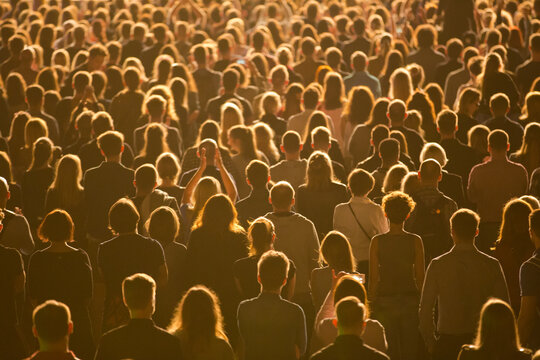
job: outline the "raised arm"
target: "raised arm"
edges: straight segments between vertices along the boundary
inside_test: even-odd
[[[201,178],[206,168],[206,149],[202,148],[200,155],[200,163],[199,167],[197,171],[190,180],[187,184],[185,189],[181,200],[182,204],[187,204],[191,202],[191,198],[197,184]]]
[[[227,195],[234,204],[237,198],[237,190],[231,176],[226,169],[223,163],[220,150],[216,148],[215,155],[215,163],[219,170],[225,189]]]

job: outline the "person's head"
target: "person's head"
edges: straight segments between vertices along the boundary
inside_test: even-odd
[[[153,278],[147,274],[137,273],[124,279],[122,283],[122,291],[124,303],[128,309],[132,318],[139,317],[150,318],[154,312],[155,308],[155,302],[156,284]]]
[[[261,161],[257,160],[252,160],[246,168],[245,173],[248,183],[252,188],[257,189],[266,188],[267,185],[270,179],[270,172],[269,168],[267,164]]]
[[[464,48],[463,42],[457,38],[453,38],[453,39],[448,40],[446,44],[446,50],[447,54],[450,59],[456,60],[460,58]]]
[[[480,104],[481,94],[477,89],[473,88],[467,88],[461,92],[459,97],[458,106],[458,113],[465,114],[469,116],[473,116],[478,109]]]
[[[228,139],[230,148],[236,151],[240,154],[250,159],[256,159],[259,157],[256,150],[254,133],[252,128],[242,125],[237,125],[229,129],[229,134]]]
[[[433,159],[439,163],[441,168],[445,166],[448,160],[444,148],[438,143],[431,142],[424,145],[420,154],[420,162],[423,162],[429,159]]]
[[[88,51],[89,55],[88,60],[88,65],[89,69],[94,70],[98,70],[102,68],[108,55],[107,48],[100,44],[95,44],[90,47]]]
[[[302,149],[302,145],[300,135],[295,131],[288,131],[282,136],[280,149],[283,153],[288,154],[294,155],[298,155]]]
[[[316,87],[312,86],[307,86],[304,90],[302,94],[302,98],[305,109],[314,109],[318,106],[320,94]]]
[[[384,212],[390,223],[395,224],[403,224],[408,218],[416,205],[412,198],[408,195],[402,192],[396,191],[386,195],[385,195],[382,201],[382,208]]]
[[[374,186],[375,182],[374,178],[370,173],[363,169],[354,169],[350,174],[348,178],[348,187],[350,191],[354,197],[364,197],[368,195],[372,190]]]
[[[199,216],[195,221],[194,228],[202,228],[202,227],[216,231],[221,233],[226,231],[235,232],[239,232],[241,228],[238,224],[237,213],[236,209],[229,197],[223,194],[216,194],[209,198],[203,208]]]
[[[114,131],[106,131],[100,135],[97,139],[98,146],[106,160],[109,161],[119,157],[123,151],[124,147],[123,142],[124,138],[122,133]]]
[[[452,237],[455,243],[468,243],[472,244],[474,240],[478,234],[478,228],[480,220],[479,216],[473,211],[468,209],[458,209],[452,216],[450,220],[451,230]]]
[[[49,138],[45,137],[41,137],[35,141],[32,147],[32,159],[30,164],[29,169],[37,169],[49,166],[52,156],[54,146],[52,142]]]
[[[433,47],[437,40],[436,31],[433,25],[427,24],[417,26],[415,34],[417,44],[419,48],[428,48]]]
[[[239,83],[239,75],[237,71],[233,69],[227,69],[223,74],[222,80],[222,84],[224,91],[229,93],[235,91]]]
[[[398,126],[402,124],[405,119],[407,115],[407,108],[405,104],[402,100],[394,100],[389,104],[388,109],[387,116],[393,126]]]
[[[385,125],[381,124],[374,126],[371,131],[371,135],[370,142],[374,149],[377,151],[381,142],[385,139],[389,138],[390,136],[390,132],[389,128]]]
[[[420,168],[418,172],[418,176],[422,185],[429,187],[436,187],[439,182],[441,181],[442,177],[442,169],[441,165],[436,159],[428,158],[421,163]]]
[[[330,185],[334,178],[332,164],[330,158],[326,153],[320,151],[316,151],[311,154],[308,160],[307,171],[307,181],[306,183],[307,187],[316,191],[320,191],[326,188]]]
[[[315,40],[310,37],[304,37],[301,42],[301,45],[300,45],[302,53],[306,58],[308,58],[312,57],[315,51],[316,45]]]
[[[270,250],[263,254],[257,264],[258,272],[258,280],[264,292],[280,292],[282,287],[284,286],[287,280],[287,275],[289,271],[290,262],[286,255],[281,252]]]
[[[322,266],[327,265],[337,274],[340,272],[352,273],[356,271],[355,261],[349,241],[345,235],[337,231],[331,231],[326,235],[321,244],[319,255],[319,261]]]
[[[261,114],[276,114],[279,110],[281,107],[281,99],[279,95],[275,92],[271,91],[267,91],[262,97],[261,104],[261,108],[260,110]]]
[[[32,328],[33,334],[38,340],[41,348],[50,348],[55,345],[62,344],[67,347],[69,337],[73,332],[73,324],[71,320],[71,316],[70,309],[63,303],[53,300],[49,300],[35,307],[32,316],[33,327]]]
[[[26,88],[26,100],[28,104],[29,107],[33,109],[41,109],[42,105],[43,105],[44,91],[42,86],[35,84]]]
[[[512,354],[521,349],[515,315],[511,307],[505,302],[501,300],[492,298],[486,302],[482,308],[480,315],[480,319],[474,345],[477,349],[481,350],[487,354],[496,355]]]
[[[354,86],[349,92],[348,101],[343,112],[343,117],[351,124],[353,129],[358,124],[364,124],[369,120],[375,103],[372,92],[367,86]]]
[[[311,131],[311,146],[315,151],[328,152],[331,146],[331,136],[330,131],[327,127],[319,126]]]
[[[161,206],[154,210],[150,215],[147,225],[147,229],[149,236],[164,245],[171,243],[178,237],[180,226],[178,216],[169,206]]]
[[[197,156],[201,157],[204,149],[206,160],[207,160],[207,164],[211,165],[214,164],[214,160],[216,152],[217,150],[218,152],[218,147],[217,143],[213,139],[207,138],[200,142],[198,147]]]
[[[453,137],[458,129],[457,124],[457,117],[456,113],[447,109],[440,112],[437,117],[437,126],[439,133],[443,136],[448,136]]]
[[[537,210],[532,211],[529,217],[529,231],[534,244],[535,244],[536,248],[540,248],[540,209],[535,209]]]
[[[138,89],[140,85],[141,81],[141,74],[139,70],[135,67],[131,66],[125,69],[123,73],[123,80],[127,89],[131,91],[134,91]]]
[[[348,275],[341,276],[338,280],[332,295],[333,296],[334,304],[336,304],[341,300],[347,297],[352,296],[359,300],[361,302],[366,305],[366,317],[368,316],[367,307],[367,294],[361,278],[357,275],[353,274],[346,274]]]
[[[157,172],[154,166],[150,164],[145,164],[137,168],[135,172],[134,185],[137,191],[137,194],[144,196],[152,192],[157,186]]]
[[[38,236],[43,242],[60,243],[65,243],[73,241],[74,224],[70,215],[64,210],[57,209],[52,211],[46,215],[38,229]]]
[[[490,133],[490,129],[484,125],[475,125],[469,130],[467,134],[468,140],[468,145],[479,153],[484,155],[488,153],[488,138]]]
[[[521,199],[512,199],[504,206],[498,240],[499,242],[508,244],[513,248],[525,247],[526,248],[530,246],[529,221],[529,215],[533,210],[530,204]]]
[[[168,328],[169,332],[175,334],[181,333],[188,340],[186,349],[182,349],[188,354],[195,354],[202,351],[215,337],[227,340],[224,329],[224,325],[218,296],[204,285],[196,285],[188,290],[184,295],[177,307],[170,325]]]
[[[113,232],[117,234],[132,233],[136,232],[140,216],[137,209],[131,200],[123,198],[115,202],[111,207],[108,214],[109,223],[109,227]]]
[[[490,98],[490,110],[494,117],[498,117],[505,116],[508,112],[510,108],[510,103],[509,99],[507,95],[503,93],[497,93]]]
[[[228,143],[228,132],[231,127],[238,125],[244,125],[244,120],[242,111],[239,105],[233,102],[225,102],[221,107],[221,139],[223,143]]]
[[[384,164],[388,165],[392,165],[398,162],[400,155],[400,145],[399,141],[393,138],[388,138],[381,141],[378,148],[378,152],[381,159]]]
[[[509,149],[510,144],[509,143],[509,138],[506,132],[502,130],[494,130],[489,133],[488,140],[488,147],[489,151],[492,155],[495,154],[505,154]]]
[[[354,296],[349,296],[339,301],[336,305],[336,309],[338,332],[340,334],[349,334],[356,335],[359,337],[363,334],[366,323],[366,314],[367,312],[364,304]]]
[[[284,181],[279,181],[271,188],[270,195],[270,201],[272,205],[274,212],[285,212],[290,211],[294,203],[295,196],[295,192],[292,186],[288,182]]]
[[[162,96],[158,95],[150,95],[145,101],[145,106],[150,117],[156,119],[161,119],[165,115],[167,106],[167,102]]]
[[[168,183],[176,183],[180,170],[180,166],[177,156],[169,152],[161,154],[156,161],[156,169],[161,183],[167,182]]]
[[[405,165],[401,164],[396,164],[391,167],[386,174],[383,183],[382,189],[385,194],[389,193],[393,191],[398,191],[401,189],[401,185],[404,178],[408,173],[408,169]]]
[[[261,255],[265,252],[273,248],[273,243],[275,239],[275,228],[272,222],[264,217],[259,217],[252,222],[249,226],[248,231],[248,238],[250,242],[250,253],[253,255]]]
[[[352,67],[355,72],[360,72],[365,71],[368,63],[368,59],[365,53],[361,51],[355,51],[351,56],[350,62]]]

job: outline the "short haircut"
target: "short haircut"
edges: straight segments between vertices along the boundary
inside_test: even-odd
[[[302,145],[300,136],[297,132],[293,131],[287,131],[282,137],[282,144],[283,148],[286,153],[294,153],[299,151],[301,146]]]
[[[154,166],[150,164],[145,164],[137,168],[135,172],[135,179],[136,187],[142,190],[149,190],[153,189],[157,182],[157,172]]]
[[[394,159],[399,159],[400,149],[400,144],[398,140],[393,138],[388,138],[383,140],[382,140],[379,145],[378,150],[379,153],[381,158],[385,160]]]
[[[156,284],[153,278],[147,274],[137,273],[124,279],[122,283],[122,289],[124,301],[126,305],[129,309],[144,309],[155,300],[155,296]]]
[[[91,76],[89,72],[85,71],[79,71],[74,75],[73,80],[73,86],[76,91],[80,92],[84,91],[87,86],[91,84],[92,77]]]
[[[28,86],[26,89],[26,96],[28,104],[31,105],[35,104],[37,105],[43,101],[44,94],[44,90],[42,86],[37,84],[33,84],[35,85]]]
[[[124,198],[122,198],[112,205],[110,209],[108,214],[109,222],[109,228],[114,232],[118,234],[134,232],[137,228],[138,223],[140,219],[137,209],[131,200]]]
[[[307,86],[303,92],[302,96],[304,103],[305,108],[308,109],[314,109],[317,107],[319,100],[320,94],[314,86]]]
[[[45,242],[47,241],[56,242],[68,242],[73,241],[74,225],[73,221],[70,215],[65,210],[56,209],[47,214],[38,228],[38,235],[41,240]]]
[[[121,154],[123,146],[123,142],[124,138],[122,133],[114,131],[107,131],[98,137],[98,146],[103,153],[104,153],[105,157],[109,157],[114,156]]]
[[[365,70],[368,62],[368,58],[367,58],[366,54],[360,51],[355,51],[351,56],[351,65],[354,70],[358,72],[363,71]]]
[[[160,178],[163,179],[168,179],[173,180],[177,179],[180,170],[180,166],[179,162],[177,158],[174,154],[170,153],[163,153],[157,158],[156,163],[156,169]]]
[[[71,314],[68,306],[60,302],[53,300],[48,300],[35,308],[33,312],[33,324],[36,330],[38,338],[50,343],[58,342],[68,335],[69,331],[69,325],[71,321]]]
[[[163,244],[170,243],[174,241],[178,235],[180,227],[178,216],[174,210],[168,206],[161,206],[153,211],[151,214],[147,224],[149,236]]]
[[[266,290],[277,290],[283,285],[288,273],[290,264],[289,260],[285,254],[281,252],[270,250],[263,254],[258,263],[258,274],[262,287]]]
[[[106,57],[108,54],[107,48],[104,46],[100,44],[93,44],[89,49],[89,58],[93,58],[95,57],[102,56]]]
[[[390,119],[396,121],[394,120],[400,121],[404,120],[405,117],[407,112],[407,108],[405,104],[402,100],[396,99],[398,100],[394,100],[389,104],[388,109],[388,115]]]
[[[267,164],[261,161],[257,160],[252,160],[248,165],[245,170],[247,179],[252,186],[258,188],[265,187],[268,182],[269,174],[269,168]]]
[[[529,225],[530,229],[535,235],[540,237],[540,209],[536,209],[531,212],[529,216]]]
[[[320,146],[331,144],[331,137],[330,130],[327,128],[323,126],[319,126],[312,130],[311,135],[311,142],[313,145]]]
[[[202,149],[205,149],[206,151],[205,155],[207,159],[213,159],[215,156],[216,151],[218,151],[218,147],[217,143],[213,139],[207,138],[200,142],[198,149],[199,155],[203,154],[202,153]]]
[[[467,209],[458,209],[452,216],[450,220],[451,228],[453,232],[457,237],[465,239],[473,239],[476,235],[480,220],[480,218],[474,211]]]
[[[446,45],[448,57],[452,59],[457,59],[460,57],[464,47],[463,42],[459,39],[455,38],[449,39]]]
[[[233,69],[227,69],[223,74],[222,81],[223,87],[225,91],[231,91],[235,90],[239,82],[239,75],[237,71]]]
[[[456,113],[447,109],[440,112],[437,117],[437,125],[439,129],[441,134],[451,134],[456,131],[457,121],[457,117]]]
[[[493,150],[500,151],[506,151],[508,147],[509,139],[508,135],[505,131],[501,130],[494,130],[489,133],[488,138],[488,144]]]
[[[433,25],[428,24],[424,24],[417,27],[416,36],[418,47],[423,48],[428,48],[434,45],[436,37],[436,31]]]
[[[419,171],[421,182],[429,181],[429,182],[433,181],[437,181],[441,175],[442,171],[441,164],[437,161],[433,159],[427,159],[421,163]]]
[[[357,298],[353,296],[349,296],[342,299],[336,304],[336,310],[337,320],[340,327],[349,329],[355,327],[360,326],[364,323],[366,314],[366,309],[364,304]]]
[[[404,223],[408,216],[414,209],[415,203],[411,197],[403,192],[395,191],[383,197],[382,203],[382,208],[390,222],[394,224],[400,224]]]
[[[374,186],[375,182],[374,178],[370,173],[365,170],[361,169],[354,169],[350,174],[348,178],[348,185],[350,190],[354,196],[364,196],[371,192]]]
[[[126,68],[123,73],[123,79],[128,89],[132,91],[136,90],[139,86],[140,84],[140,80],[141,76],[140,71],[136,68],[132,66],[131,66],[127,68]]]
[[[284,181],[280,181],[274,185],[271,189],[270,194],[271,201],[273,206],[278,209],[284,209],[289,207],[294,199],[295,193],[293,188],[288,182]]]
[[[208,50],[204,45],[200,44],[197,45],[192,48],[192,53],[194,58],[196,62],[201,64],[205,64],[208,56]]]
[[[148,111],[148,112],[151,116],[158,117],[162,115],[166,108],[167,104],[166,100],[161,96],[159,95],[151,95],[146,101],[146,107]]]
[[[490,98],[490,109],[491,109],[493,113],[498,114],[506,112],[510,106],[510,102],[508,97],[506,94],[502,93],[497,93]]]
[[[540,52],[540,34],[536,33],[534,34],[532,34],[529,40],[529,44],[532,51],[535,52]]]
[[[373,141],[373,145],[378,149],[378,145],[385,139],[390,137],[390,131],[388,127],[386,125],[382,124],[377,124],[371,131],[371,140]]]
[[[314,53],[316,45],[315,41],[310,37],[305,37],[301,42],[301,49],[304,55],[306,56],[310,56]]]

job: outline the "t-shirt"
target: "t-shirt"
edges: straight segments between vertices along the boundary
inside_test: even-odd
[[[6,326],[10,326],[17,323],[15,296],[14,285],[16,278],[23,273],[23,264],[21,255],[16,249],[8,248],[0,245],[0,320],[0,329],[2,329]]]
[[[535,296],[537,299],[537,310],[540,315],[540,249],[537,249],[531,258],[523,263],[520,269],[520,281],[521,295],[522,297],[529,296]]]

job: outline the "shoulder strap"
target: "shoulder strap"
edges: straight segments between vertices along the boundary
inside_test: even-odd
[[[352,207],[351,203],[348,203],[348,206],[356,222],[364,234],[368,239],[371,239],[371,237],[367,232],[360,222],[359,221]]]

